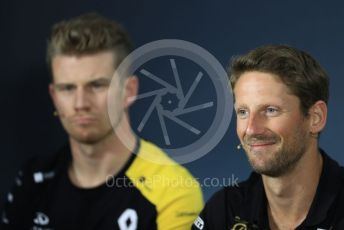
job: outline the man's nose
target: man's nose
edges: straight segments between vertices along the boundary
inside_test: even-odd
[[[83,110],[88,109],[90,105],[89,92],[88,92],[83,88],[78,88],[76,92],[75,99],[75,109],[78,110]]]
[[[258,113],[253,113],[249,116],[246,129],[246,133],[247,135],[251,135],[260,134],[264,132],[265,127],[265,120],[264,116]]]

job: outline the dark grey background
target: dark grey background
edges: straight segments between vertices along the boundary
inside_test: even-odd
[[[341,146],[344,124],[343,120],[344,77],[344,62],[343,58],[344,48],[344,2],[338,1],[240,1],[124,1],[104,0],[100,1],[90,0],[69,1],[65,0],[53,1],[35,1],[14,0],[1,2],[0,38],[1,50],[1,80],[0,101],[1,111],[0,115],[1,127],[0,194],[3,199],[21,163],[34,154],[50,154],[66,141],[66,137],[57,119],[52,116],[53,109],[48,93],[48,72],[45,65],[45,52],[46,38],[53,22],[91,11],[97,11],[122,23],[128,30],[136,47],[155,40],[171,38],[187,40],[203,47],[211,53],[226,67],[231,56],[244,53],[251,49],[264,44],[277,43],[289,44],[307,51],[320,61],[331,77],[331,85],[328,124],[321,137],[321,146],[333,157],[344,165],[344,157]],[[228,180],[233,177],[243,180],[249,175],[250,169],[243,152],[236,149],[237,143],[234,118],[227,133],[215,149],[201,159],[185,165],[200,181],[210,183],[209,178],[213,178],[213,186],[203,186],[206,200],[221,187],[218,183],[224,182],[228,184]],[[161,136],[161,130],[157,128],[151,132]],[[133,119],[138,119],[139,113],[133,113]]]

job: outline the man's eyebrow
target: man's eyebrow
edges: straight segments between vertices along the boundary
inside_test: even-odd
[[[74,84],[72,83],[65,82],[62,82],[58,83],[53,83],[53,87],[59,89],[61,89],[68,86],[74,86]]]
[[[279,103],[273,102],[275,103],[262,103],[255,105],[255,107],[260,109],[269,107],[270,106],[277,107],[281,108],[286,106],[288,104],[283,102]],[[249,107],[245,104],[238,104],[234,103],[234,106],[233,106],[235,110],[239,108],[247,108]]]
[[[103,84],[107,83],[107,84],[111,82],[111,78],[106,77],[102,77],[100,78],[94,79],[90,81],[89,81],[85,84],[100,83],[105,83]]]
[[[233,105],[235,108],[238,107],[247,107],[247,104],[243,103],[239,104],[236,102],[234,102]]]
[[[86,85],[94,83],[102,83],[107,84],[111,82],[111,78],[105,77],[101,77],[99,78],[90,80],[90,81],[85,82],[85,86]],[[58,87],[71,86],[76,84],[72,82],[57,82],[59,83],[54,83],[52,84],[56,87]]]

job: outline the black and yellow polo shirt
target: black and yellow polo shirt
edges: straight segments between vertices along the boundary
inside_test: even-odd
[[[198,183],[186,169],[174,162],[156,146],[142,139],[137,148],[138,154],[134,154],[121,171],[116,175],[109,177],[105,184],[89,189],[85,189],[74,186],[69,179],[67,169],[71,159],[71,154],[68,146],[52,157],[37,158],[29,161],[16,178],[14,187],[8,194],[1,220],[0,229],[41,230],[106,230],[115,229],[124,230],[145,229],[149,230],[160,229],[189,229],[202,208],[203,204],[201,189]],[[141,153],[153,155],[170,163],[170,164],[158,164],[148,161],[141,157]]]
[[[239,187],[228,187],[216,193],[207,203],[204,209],[194,223],[192,229],[207,230],[222,230],[226,229],[241,230],[247,230],[251,229],[264,230],[269,229],[269,224],[267,212],[267,200],[264,189],[261,175],[253,172],[245,182],[239,183]],[[296,230],[306,229],[313,230],[344,230],[344,168],[339,166],[338,163],[333,160],[322,151],[323,161],[323,168],[315,196],[310,209],[306,218],[300,226]]]

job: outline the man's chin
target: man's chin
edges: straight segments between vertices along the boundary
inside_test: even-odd
[[[283,173],[280,168],[276,168],[268,167],[260,165],[253,165],[251,162],[251,166],[253,170],[253,171],[259,174],[264,175],[270,177],[278,177],[282,175]]]
[[[99,133],[88,131],[90,132],[83,131],[85,132],[78,132],[70,133],[71,138],[72,138],[76,141],[83,144],[94,144],[102,140],[106,135],[100,135]]]
[[[249,162],[253,171],[254,171],[259,174],[270,176],[274,176],[276,172],[275,173],[276,169],[273,169],[275,168],[270,166],[272,166],[272,162],[271,162],[267,159],[263,159],[260,157],[254,156],[254,155],[249,158]]]
[[[95,144],[103,140],[110,135],[113,134],[113,130],[112,129],[108,129],[107,131],[98,132],[98,130],[84,130],[81,132],[77,132],[69,133],[70,137],[71,137],[78,142],[84,144]]]
[[[78,142],[82,144],[88,144],[88,145],[97,143],[98,142],[102,139],[101,138],[93,136],[72,136],[73,139]]]
[[[249,162],[253,170],[254,171],[259,174],[274,178],[283,176],[284,175],[289,172],[292,168],[292,166],[290,165],[284,165],[276,164],[276,162],[270,161],[263,162],[259,162],[259,164],[250,160],[250,162]]]

